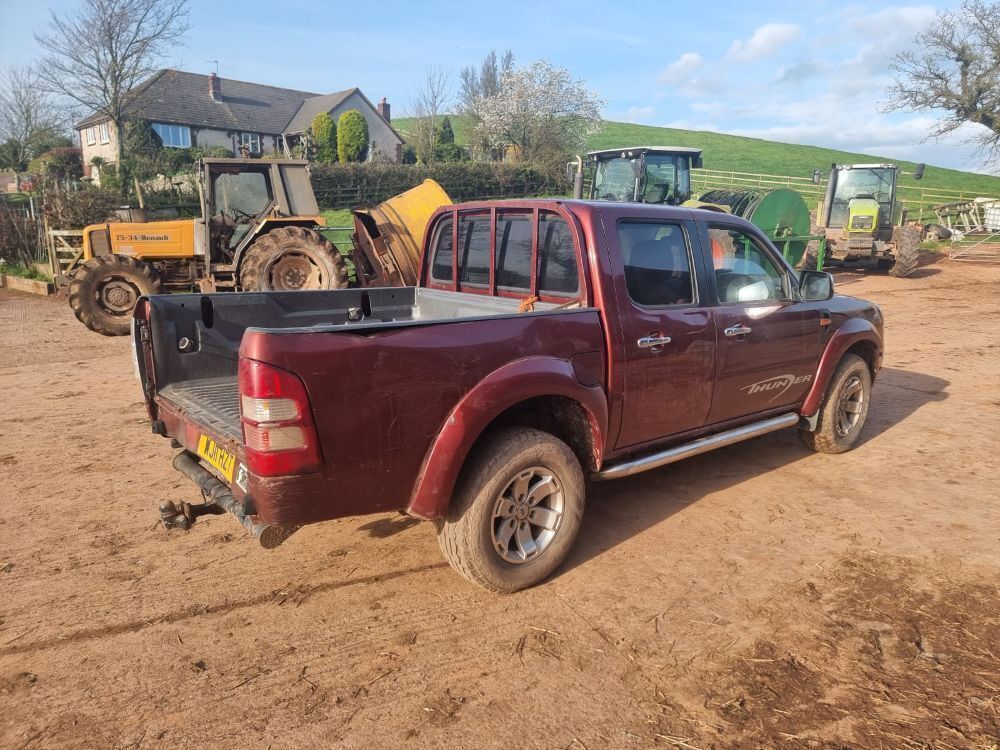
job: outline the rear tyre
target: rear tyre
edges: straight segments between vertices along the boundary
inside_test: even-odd
[[[126,256],[112,254],[95,257],[78,268],[75,272],[69,286],[69,303],[75,315],[87,328],[107,336],[127,335],[130,331],[132,311],[139,296],[160,293],[161,281],[155,269],[145,262]]]
[[[245,291],[287,291],[317,289],[334,289],[346,287],[348,282],[346,263],[336,248],[316,231],[296,226],[276,228],[255,240],[246,252],[240,270],[240,286]]]
[[[920,249],[920,232],[914,227],[905,226],[895,228],[893,235],[895,262],[889,270],[889,274],[895,277],[908,277],[917,269],[918,265]]]
[[[834,454],[846,452],[854,446],[864,427],[869,411],[872,379],[865,359],[849,353],[840,362],[832,378],[819,412],[816,432],[800,432],[806,446],[815,451]]]
[[[545,579],[558,567],[572,547],[580,527],[584,508],[584,477],[578,460],[566,444],[550,434],[529,428],[510,428],[497,433],[474,451],[457,486],[448,515],[437,522],[438,541],[445,557],[455,570],[472,582],[490,591],[509,593],[529,587]]]

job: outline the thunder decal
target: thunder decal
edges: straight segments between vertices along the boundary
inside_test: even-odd
[[[774,401],[786,392],[793,385],[811,381],[813,376],[809,374],[798,376],[791,374],[786,374],[769,378],[740,388],[739,390],[747,391],[747,395],[753,395],[766,392],[774,392],[769,401]]]

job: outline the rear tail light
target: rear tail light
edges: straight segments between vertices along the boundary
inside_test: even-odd
[[[243,439],[248,467],[253,474],[265,477],[305,473],[318,470],[321,464],[317,437],[305,388],[300,379],[292,373],[264,363],[240,358],[238,375]]]

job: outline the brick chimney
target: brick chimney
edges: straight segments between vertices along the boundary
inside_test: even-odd
[[[222,97],[221,92],[221,82],[217,75],[214,72],[209,75],[209,94],[213,101],[220,101]]]
[[[376,105],[376,109],[379,115],[387,122],[391,122],[391,114],[390,105],[387,101],[386,97],[382,97],[381,101]]]

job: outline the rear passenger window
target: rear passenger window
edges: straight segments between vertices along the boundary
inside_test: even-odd
[[[433,257],[431,269],[431,278],[436,281],[448,283],[452,281],[453,262],[454,258],[452,236],[452,219],[450,216],[438,222],[433,245]]]
[[[622,221],[617,224],[618,237],[624,263],[625,277],[629,296],[636,304],[647,306],[659,306],[689,304],[695,299],[690,259],[685,235],[680,224],[659,222]]]
[[[532,217],[531,213],[498,212],[496,228],[496,258],[497,272],[496,281],[498,288],[510,291],[530,291],[531,282],[532,250]]]
[[[483,214],[460,214],[458,228],[459,263],[459,284],[464,284],[487,287],[490,280],[490,213]]]
[[[538,229],[538,251],[539,259],[538,288],[541,294],[549,294],[559,296],[573,296],[579,291],[578,266],[570,228],[562,217],[548,212],[541,212]]]

